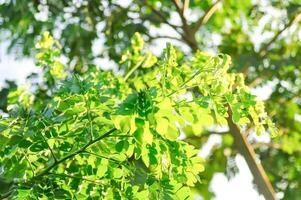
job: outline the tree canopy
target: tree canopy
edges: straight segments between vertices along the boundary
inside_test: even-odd
[[[0,11],[2,35],[11,41],[9,51],[20,57],[37,55],[38,65],[43,68],[43,82],[34,85],[35,90],[31,93],[10,84],[1,91],[1,109],[11,114],[1,120],[2,159],[4,171],[0,176],[8,179],[19,178],[16,184],[22,186],[20,193],[29,196],[28,189],[34,185],[37,175],[51,173],[42,183],[54,183],[53,188],[61,190],[51,195],[72,195],[77,186],[84,182],[87,191],[93,191],[94,187],[80,178],[92,178],[95,183],[100,177],[115,183],[106,182],[117,190],[111,194],[132,194],[147,191],[151,193],[159,188],[173,191],[180,187],[186,190],[190,187],[206,199],[211,199],[213,195],[208,187],[215,172],[224,172],[230,176],[236,170],[226,165],[238,152],[244,156],[254,177],[258,190],[268,199],[276,198],[274,190],[284,199],[297,199],[301,196],[300,183],[300,134],[301,130],[300,113],[300,39],[300,0],[276,1],[242,1],[238,3],[234,0],[188,0],[156,1],[135,0],[127,2],[106,0],[98,1],[6,1],[0,4]],[[162,165],[162,155],[167,155],[168,168],[174,169],[181,166],[185,170],[196,170],[190,186],[187,181],[188,174],[183,174],[182,180],[164,176],[164,170],[157,171]],[[222,135],[221,146],[212,150],[208,159],[200,161],[191,145],[196,149],[201,148],[212,134]],[[107,58],[115,62],[122,76],[97,69],[95,65],[98,58]],[[252,89],[268,86],[272,93],[265,99],[266,111],[251,93]],[[171,42],[159,56],[143,48],[143,39],[151,47],[167,41]],[[267,143],[257,142],[252,135],[268,132],[275,136],[273,121],[277,125],[277,136]],[[137,174],[144,182],[135,182],[138,187],[132,187],[131,192],[124,193],[134,172],[131,167],[142,171]],[[61,158],[65,163],[79,171],[72,172],[74,177],[60,176],[64,170]],[[98,139],[107,149],[91,149],[91,154],[85,152]],[[100,170],[106,174],[96,177],[85,177],[96,173],[99,165],[113,168]],[[221,133],[215,130],[215,126],[226,126],[230,129]],[[16,169],[20,174],[4,169],[17,162]],[[131,147],[150,152],[140,156]],[[60,62],[59,54],[69,59],[66,65]],[[191,155],[197,163],[184,164]],[[142,174],[146,172],[153,176],[151,180],[143,178]],[[114,177],[114,168],[122,172],[122,176]],[[175,140],[180,132],[185,135],[182,141]],[[40,159],[29,157],[39,152]],[[108,131],[110,137],[106,138],[100,136]],[[98,158],[99,153],[103,153],[108,158]],[[256,162],[256,155],[260,158],[262,166]],[[56,140],[57,136],[70,139]],[[164,185],[150,187],[155,183]],[[40,35],[48,30],[50,34]],[[83,164],[87,170],[80,170]],[[207,54],[207,50],[216,54]],[[72,179],[78,182],[70,184]],[[202,181],[194,185],[198,179]],[[161,192],[168,195],[172,193]]]

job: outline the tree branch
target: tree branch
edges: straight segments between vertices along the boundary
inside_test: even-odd
[[[43,139],[47,146],[50,151],[51,154],[55,162],[57,162],[57,159],[52,149],[49,145],[46,139],[43,135],[43,133],[41,133],[41,135],[43,138]]]
[[[114,128],[110,130],[109,131],[93,140],[92,140],[85,145],[83,147],[76,151],[66,156],[59,160],[58,160],[51,165],[49,166],[43,171],[34,178],[37,178],[43,176],[47,174],[48,174],[48,172],[59,164],[79,154],[83,152],[90,146],[94,144],[102,139],[106,137],[115,131],[117,130]]]
[[[52,149],[49,145],[48,142],[44,136],[42,132],[41,135],[48,148],[49,149],[52,156],[55,162],[57,161],[57,159]],[[43,121],[42,119],[41,121],[46,128],[47,126]]]
[[[121,162],[117,160],[112,158],[100,155],[97,154],[89,151],[83,151],[83,153],[88,153],[86,154],[95,155],[93,156],[105,159],[110,160],[116,163],[120,163]]]
[[[162,39],[169,39],[176,40],[180,42],[185,42],[180,38],[175,37],[171,36],[163,35],[158,35],[154,36],[148,35],[151,40]]]
[[[127,80],[135,71],[136,70],[140,67],[145,60],[145,57],[144,57],[137,63],[136,64],[125,76],[124,81],[128,81]]]
[[[294,24],[299,22],[301,19],[301,13],[299,13],[289,21],[282,29],[275,33],[275,35],[265,44],[261,47],[258,53],[259,58],[264,58],[269,52],[268,50],[271,45],[277,40],[282,33]],[[251,87],[253,87],[257,85],[262,81],[262,77],[259,76],[253,80],[249,85]],[[246,64],[242,69],[241,72],[245,75],[247,74],[249,70],[250,64]]]
[[[183,34],[181,34],[182,38],[191,49],[194,53],[195,52],[198,50],[198,46],[197,41],[195,36],[195,32],[191,25],[189,24],[188,23],[185,17],[184,13],[189,3],[190,2],[186,1],[184,2],[184,6],[181,0],[172,0],[172,1],[176,8],[177,12],[178,13],[180,17],[182,22],[182,26],[181,27],[183,31]]]
[[[184,6],[180,4],[182,4],[181,0],[172,0],[173,4],[174,4],[179,15],[181,19],[183,26],[184,32],[186,32],[190,30],[189,27],[189,26],[185,17],[183,13],[184,9]]]
[[[148,0],[144,0],[143,3],[152,10],[152,12],[158,16],[162,21],[164,23],[168,25],[174,29],[178,34],[182,35],[179,31],[179,29],[180,27],[170,23],[162,14],[161,12],[157,10],[151,5],[146,1]]]
[[[281,145],[276,143],[268,143],[258,142],[253,144],[252,145],[254,149],[256,149],[260,147],[267,147],[279,150],[281,150]]]
[[[227,119],[230,130],[234,138],[234,142],[237,149],[239,153],[243,155],[247,163],[252,174],[254,179],[254,183],[256,184],[259,191],[267,200],[274,200],[276,199],[274,190],[263,167],[256,157],[256,154],[253,148],[249,143],[247,140],[246,136],[242,134],[241,133],[238,127],[233,123],[232,118],[232,112],[229,105],[228,110],[229,117]]]
[[[259,55],[262,57],[266,56],[267,52],[268,54],[268,49],[278,38],[282,33],[294,24],[299,22],[301,19],[301,13],[299,13],[294,17],[280,30],[271,38],[271,40],[264,45],[263,45],[259,51]]]
[[[11,196],[14,191],[15,190],[11,190],[3,194],[0,194],[0,200],[1,200],[4,199],[2,200],[6,199]]]
[[[191,1],[187,0],[184,0],[183,8],[182,10],[182,14],[184,17],[187,10],[189,7],[189,2]]]
[[[216,11],[218,8],[219,3],[223,0],[218,0],[210,7],[209,8],[202,17],[199,18],[195,23],[194,28],[193,26],[193,31],[195,32],[204,24],[208,22],[208,21],[211,17]]]
[[[78,176],[75,176],[67,174],[62,174],[52,173],[48,173],[48,175],[52,175],[61,177],[65,177],[69,178],[78,179],[89,182],[99,185],[102,185],[100,180],[93,180]]]

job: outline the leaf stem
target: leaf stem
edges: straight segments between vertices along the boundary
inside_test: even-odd
[[[145,57],[144,57],[137,63],[136,64],[126,75],[124,79],[126,81],[134,72],[134,71],[138,69],[145,59]]]

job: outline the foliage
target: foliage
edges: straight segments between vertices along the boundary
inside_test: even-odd
[[[4,117],[1,121],[1,157],[2,177],[14,183],[16,187],[13,197],[31,199],[38,198],[76,198],[91,199],[103,197],[110,199],[194,199],[189,187],[193,187],[199,178],[198,174],[204,170],[203,160],[196,156],[198,150],[185,142],[177,140],[181,131],[187,135],[199,135],[204,127],[211,127],[215,124],[226,125],[227,109],[231,108],[233,115],[233,121],[240,125],[244,125],[253,122],[259,132],[266,126],[272,132],[274,131],[260,103],[255,101],[244,84],[241,75],[227,72],[231,61],[228,55],[215,56],[199,52],[191,59],[178,59],[176,48],[167,44],[163,58],[157,58],[149,52],[144,53],[143,41],[140,35],[136,34],[131,41],[132,45],[122,57],[122,62],[128,66],[124,78],[95,68],[84,75],[65,78],[65,74],[56,70],[58,61],[53,58],[59,52],[55,47],[56,41],[46,32],[37,46],[41,51],[37,56],[39,65],[49,67],[49,73],[59,84],[53,93],[53,99],[41,108],[34,108],[31,94],[27,91],[19,89],[10,95],[9,117]],[[186,98],[192,89],[197,91],[190,99]]]

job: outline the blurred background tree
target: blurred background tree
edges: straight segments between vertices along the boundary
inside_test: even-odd
[[[254,176],[254,180],[260,193],[274,193],[265,177],[265,171],[275,191],[280,193],[282,199],[298,199],[301,195],[301,121],[300,80],[301,76],[300,41],[301,2],[297,0],[245,0],[241,1],[231,0],[172,0],[168,1],[146,0],[113,1],[113,0],[90,1],[80,0],[76,1],[32,0],[25,1],[5,0],[0,3],[0,17],[1,39],[10,41],[8,52],[13,53],[16,57],[31,56],[35,54],[34,46],[43,31],[49,31],[62,43],[62,51],[70,66],[69,72],[82,74],[102,57],[119,63],[121,53],[129,46],[130,39],[135,32],[140,32],[148,43],[152,47],[160,54],[163,42],[169,41],[185,51],[187,56],[198,50],[225,53],[230,55],[233,61],[232,70],[244,74],[249,87],[256,89],[261,88],[266,88],[266,103],[268,113],[277,124],[281,135],[268,142],[259,142],[254,135],[254,127],[248,127],[241,134],[233,129],[222,134],[222,144],[211,151],[206,164],[206,173],[202,175],[203,184],[196,188],[205,199],[210,199],[213,195],[208,188],[210,181],[215,173],[222,172],[231,177],[237,172],[236,168],[227,164],[239,152],[244,156]],[[37,85],[37,101],[43,101],[51,96],[47,89],[52,86],[50,81]],[[200,148],[213,133],[207,130],[199,137],[185,138],[191,143]],[[0,93],[1,101],[0,105],[2,110],[6,112],[6,102],[8,91],[17,87],[11,82]],[[256,161],[257,155],[260,159],[263,167]],[[236,148],[230,148],[233,140]],[[29,79],[35,78],[34,73]]]

